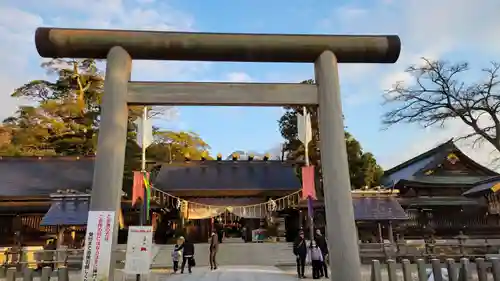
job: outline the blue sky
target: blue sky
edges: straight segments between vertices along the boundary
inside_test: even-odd
[[[35,50],[32,37],[37,26],[174,30],[213,32],[359,34],[397,34],[401,36],[403,47],[399,62],[393,65],[342,65],[340,71],[342,97],[347,128],[361,143],[366,150],[373,152],[381,164],[387,168],[466,130],[460,123],[452,122],[443,129],[422,129],[417,126],[402,125],[381,132],[380,115],[389,108],[381,106],[383,91],[399,80],[409,80],[402,71],[422,56],[452,60],[469,60],[478,70],[492,60],[498,59],[500,52],[500,40],[496,35],[500,29],[500,21],[494,11],[500,11],[500,2],[496,0],[469,1],[465,0],[426,0],[318,1],[292,0],[254,1],[192,0],[93,0],[75,2],[64,0],[24,1],[5,0],[0,2],[0,36],[5,39],[0,44],[0,99],[2,118],[10,114],[20,102],[8,98],[12,89],[31,79],[45,78],[46,74],[39,67],[41,60]],[[158,124],[166,128],[196,132],[211,145],[213,153],[228,154],[234,150],[275,151],[281,142],[277,121],[283,112],[281,108],[205,107],[182,107],[177,109],[177,117],[170,120],[158,120]],[[134,62],[133,80],[188,81],[298,82],[313,77],[313,66],[306,64],[145,62]],[[469,151],[472,157],[487,164],[489,152],[487,147],[482,150]]]

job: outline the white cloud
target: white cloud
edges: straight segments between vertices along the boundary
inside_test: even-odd
[[[493,0],[485,0],[474,3],[465,0],[455,1],[434,1],[430,3],[426,1],[411,1],[406,10],[408,30],[411,34],[409,53],[403,53],[402,61],[396,66],[400,71],[387,74],[382,81],[393,81],[402,80],[408,82],[408,75],[401,71],[410,64],[417,63],[421,56],[433,59],[440,58],[446,58],[448,53],[459,46],[463,48],[470,48],[471,52],[477,52],[486,51],[492,55],[500,53],[500,42],[496,36],[490,36],[500,29],[500,19],[491,11],[500,10],[500,2]],[[405,153],[400,151],[391,156],[394,165],[408,159],[412,155],[419,154],[451,138],[462,136],[471,130],[459,120],[454,120],[446,123],[444,128],[434,128],[426,130],[424,134],[413,142]],[[460,141],[456,144],[472,158],[480,163],[491,167],[491,161],[499,155],[490,144],[486,143],[478,147],[472,147],[471,141]]]
[[[244,72],[231,72],[226,75],[226,81],[229,82],[252,82],[253,79],[250,76],[250,75]]]
[[[14,89],[33,79],[47,79],[43,70],[37,66],[43,61],[36,52],[33,38],[36,28],[42,26],[52,26],[72,28],[127,29],[168,30],[193,30],[194,20],[190,15],[173,9],[163,2],[153,6],[149,5],[154,1],[138,0],[139,4],[120,0],[102,0],[80,1],[50,0],[41,1],[27,0],[19,3],[4,1],[0,2],[0,63],[0,119],[12,114],[21,101],[9,97]],[[191,76],[203,72],[209,67],[209,63],[185,62],[169,62],[135,61],[133,69],[133,79],[142,80],[146,79],[163,81],[168,80],[189,80]]]
[[[10,95],[14,89],[21,86],[34,77],[25,72],[29,63],[29,57],[27,54],[34,51],[33,32],[36,27],[40,26],[43,22],[42,18],[38,16],[18,9],[6,7],[2,8],[0,4],[0,39],[0,69],[0,120],[12,114],[16,108],[22,101],[10,98]]]
[[[369,12],[365,9],[361,8],[350,5],[347,6],[343,6],[339,8],[336,11],[336,15],[341,18],[340,19],[344,21],[348,21],[359,20],[360,17],[364,16]]]
[[[405,150],[395,152],[393,155],[385,155],[379,159],[381,165],[387,169],[395,166],[437,146],[453,138],[456,140],[455,143],[464,153],[479,163],[493,169],[498,170],[498,166],[492,162],[500,155],[494,149],[491,144],[484,142],[473,147],[471,141],[458,139],[458,137],[468,133],[471,130],[464,126],[460,120],[455,120],[447,123],[443,128],[439,127],[423,129],[422,137],[409,144]]]
[[[478,1],[458,0],[443,0],[439,1],[425,0],[415,0],[393,1],[384,0],[369,9],[348,6],[337,8],[329,19],[320,22],[322,29],[335,30],[339,33],[339,27],[334,24],[339,21],[343,23],[340,32],[363,34],[398,34],[402,42],[402,52],[397,64],[391,65],[361,66],[350,74],[351,70],[347,69],[345,74],[341,73],[342,84],[357,83],[361,77],[380,77],[377,85],[363,93],[357,93],[357,99],[365,98],[365,102],[379,102],[384,90],[388,89],[397,81],[411,82],[411,77],[403,71],[410,65],[418,63],[421,57],[434,58],[449,58],[450,51],[461,51],[467,54],[487,54],[494,59],[500,54],[500,37],[494,36],[500,29],[500,18],[497,13],[500,9],[500,2],[496,0],[482,0]],[[387,168],[425,151],[453,137],[461,136],[469,129],[458,120],[446,124],[445,128],[434,128],[420,131],[420,136],[407,146],[405,151],[394,151],[393,155],[384,155],[380,157],[383,165]],[[491,155],[492,147],[487,144],[477,149],[472,149],[469,142],[459,142],[458,145],[475,160],[483,164],[488,164],[495,154]],[[475,57],[457,58],[473,61]],[[398,126],[389,130],[397,134]],[[351,102],[347,96],[347,102]]]

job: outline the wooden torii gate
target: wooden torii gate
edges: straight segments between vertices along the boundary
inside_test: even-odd
[[[49,28],[38,28],[35,35],[35,42],[39,55],[48,58],[82,58],[107,59],[106,74],[100,126],[91,201],[91,211],[116,211],[120,200],[124,163],[128,113],[127,105],[181,105],[266,106],[317,105],[319,110],[320,143],[327,224],[329,229],[331,277],[338,281],[361,281],[361,274],[357,235],[354,218],[344,133],[338,71],[338,63],[395,63],[399,57],[401,45],[399,36],[292,35],[254,34],[230,34],[107,30],[88,30]],[[215,83],[141,82],[130,82],[133,59],[150,60],[272,62],[314,63],[316,84]],[[113,278],[113,269],[108,277]]]

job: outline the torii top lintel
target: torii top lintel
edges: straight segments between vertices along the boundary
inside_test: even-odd
[[[148,60],[212,61],[267,62],[285,62],[308,63],[314,62],[323,51],[331,50],[336,56],[339,63],[395,63],[400,55],[401,41],[397,35],[295,35],[273,34],[242,34],[143,31],[72,29],[51,28],[41,27],[36,30],[35,41],[38,52],[42,57],[51,58],[82,58],[105,59],[110,49],[115,46],[121,46],[128,52],[133,59]]]

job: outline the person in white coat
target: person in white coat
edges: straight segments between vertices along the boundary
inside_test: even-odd
[[[318,279],[321,277],[320,274],[322,270],[323,262],[323,255],[320,248],[319,247],[314,240],[313,240],[310,245],[308,251],[308,259],[310,260],[312,267],[312,275],[313,279]]]

